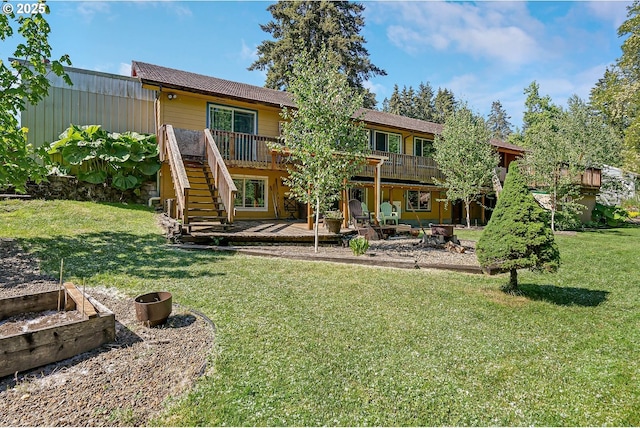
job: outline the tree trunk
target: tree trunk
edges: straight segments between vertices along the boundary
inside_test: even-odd
[[[465,202],[466,218],[467,228],[469,229],[471,228],[470,217],[470,202],[469,200],[465,200]]]
[[[318,252],[319,232],[319,226],[320,204],[320,199],[316,198],[315,219],[314,243],[314,252],[316,253]]]
[[[517,269],[511,269],[510,272],[510,278],[508,286],[508,291],[514,292],[513,291],[518,291],[517,271]]]
[[[556,203],[557,199],[557,194],[555,188],[552,193],[551,208],[551,228],[554,233],[555,231],[555,215],[557,206]]]

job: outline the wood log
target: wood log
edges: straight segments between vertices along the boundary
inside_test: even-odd
[[[465,247],[462,246],[453,242],[454,241],[449,241],[444,245],[444,249],[450,252],[455,253],[465,253]]]
[[[53,291],[41,293],[25,295],[1,299],[0,300],[0,320],[8,318],[22,313],[35,312],[40,312],[50,310],[56,310],[57,308],[59,293],[64,293],[64,291]],[[62,294],[62,299],[64,302],[64,294]]]
[[[22,334],[0,338],[0,360],[4,363],[0,365],[0,377],[11,375],[18,371],[22,371],[69,358],[115,340],[115,315],[110,312],[92,318],[69,324],[55,326]]]
[[[73,283],[68,282],[63,284],[66,292],[70,299],[67,299],[67,305],[70,306],[70,301],[73,301],[75,305],[75,309],[80,312],[84,315],[90,318],[96,317],[98,314],[95,308],[91,303],[80,290],[77,289]],[[64,308],[68,310],[66,305]]]

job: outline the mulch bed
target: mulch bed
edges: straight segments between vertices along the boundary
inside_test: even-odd
[[[114,289],[87,287],[87,293],[116,314],[116,341],[66,360],[0,379],[0,426],[144,426],[165,407],[168,400],[179,396],[189,390],[195,381],[205,370],[208,357],[212,351],[215,333],[213,324],[201,315],[174,304],[173,312],[165,325],[153,328],[144,327],[136,318],[133,299]],[[37,260],[22,251],[15,241],[0,238],[0,298],[58,289],[58,282],[39,273]],[[73,317],[73,311],[66,314],[26,314],[8,322],[0,320],[0,335],[7,335],[24,328],[28,322],[44,323],[48,318]]]

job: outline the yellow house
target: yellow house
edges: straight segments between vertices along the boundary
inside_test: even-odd
[[[286,158],[270,150],[269,143],[276,142],[280,132],[282,106],[296,108],[289,93],[140,62],[132,61],[132,73],[142,84],[143,88],[156,91],[155,114],[163,167],[160,172],[160,198],[172,206],[173,213],[187,225],[211,226],[246,219],[309,219],[310,209],[288,198],[288,189],[281,180],[287,175]],[[436,178],[443,178],[432,158],[434,136],[442,131],[442,125],[373,110],[363,110],[363,117],[369,134],[371,153],[368,164],[363,171],[353,176],[339,208],[347,213],[349,200],[356,199],[366,204],[370,212],[378,212],[381,202],[390,202],[402,222],[459,223],[462,219],[461,204],[446,204],[442,201],[444,189],[436,184]],[[506,168],[509,162],[522,153],[521,147],[495,141],[491,143],[501,155],[501,166]],[[490,199],[472,206],[471,218],[479,225],[487,221],[482,204],[491,205]]]

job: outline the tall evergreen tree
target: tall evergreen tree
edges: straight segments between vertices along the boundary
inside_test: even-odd
[[[345,74],[349,85],[365,96],[366,107],[375,108],[375,99],[363,85],[364,81],[377,75],[386,75],[385,71],[371,63],[368,52],[364,45],[366,40],[359,34],[364,25],[363,11],[365,7],[361,4],[344,1],[325,1],[297,0],[293,1],[280,1],[267,7],[274,19],[265,25],[261,25],[261,29],[272,36],[276,40],[265,40],[258,47],[258,59],[250,66],[248,70],[267,70],[265,87],[287,90],[294,61],[300,51],[305,51],[317,56],[324,46],[336,54],[340,63],[340,71]]]
[[[384,100],[383,105],[383,111],[389,113],[396,114],[400,114],[400,107],[401,101],[399,88],[397,84],[395,84],[394,89],[390,98]]]
[[[547,213],[538,205],[527,187],[527,180],[520,172],[518,162],[511,162],[504,186],[490,220],[477,243],[476,252],[480,265],[484,268],[497,268],[510,271],[510,280],[506,290],[512,292],[518,291],[517,270],[525,268],[553,272],[557,271],[560,263],[560,254],[552,232],[549,226]]]
[[[434,121],[435,117],[434,92],[429,82],[425,83],[427,84],[420,83],[416,97],[415,102],[416,112],[416,116],[415,118],[427,121]]]
[[[510,116],[509,116],[499,100],[492,102],[491,111],[487,120],[487,124],[491,133],[491,137],[502,141],[506,141],[508,137],[512,132],[511,123],[509,122]]]
[[[456,108],[456,102],[454,94],[451,90],[439,88],[437,93],[434,99],[435,117],[434,118],[436,123],[445,124],[448,116],[454,112]]]

